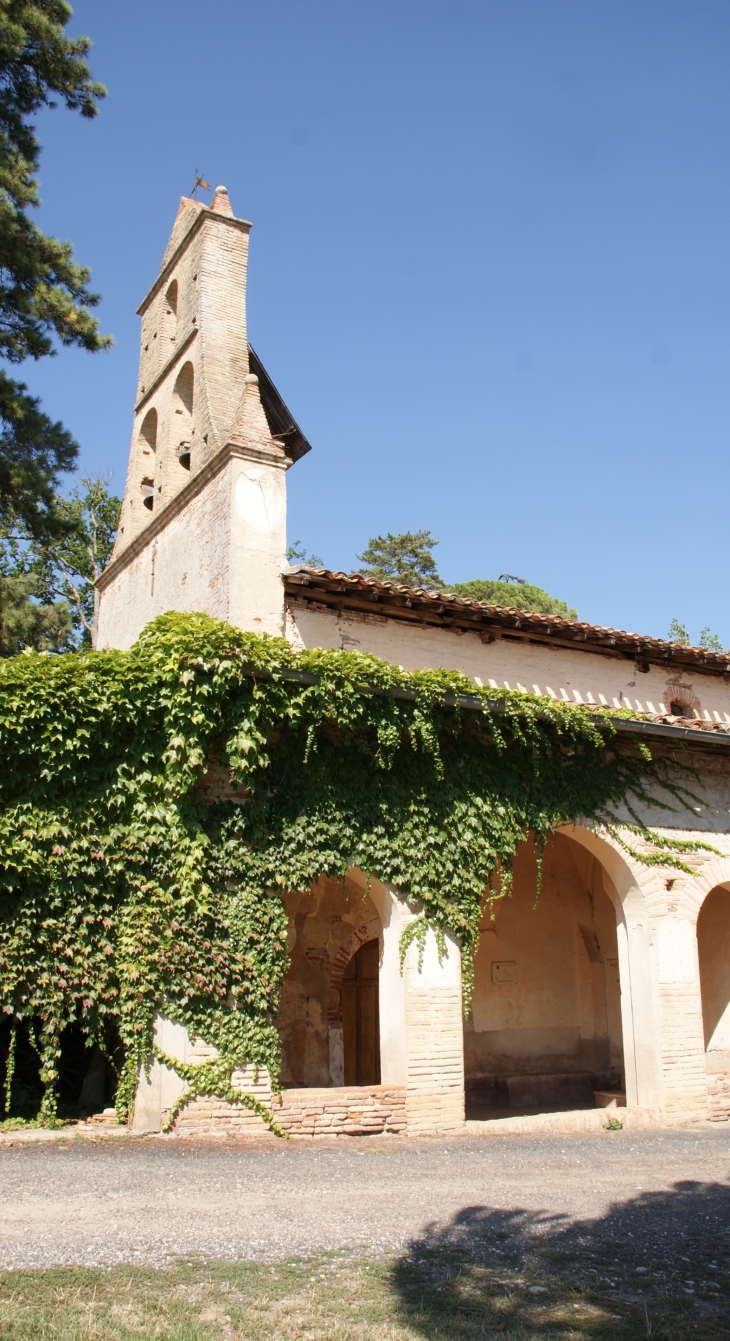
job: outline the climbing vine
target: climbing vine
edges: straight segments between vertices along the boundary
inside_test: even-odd
[[[275,1017],[287,956],[283,891],[308,889],[321,875],[343,877],[352,863],[400,889],[423,913],[410,934],[421,939],[430,925],[441,943],[447,929],[460,939],[467,978],[485,899],[505,896],[516,849],[531,832],[539,843],[558,825],[581,817],[616,826],[621,806],[633,808],[663,786],[669,805],[686,797],[683,780],[664,774],[645,746],[621,742],[587,708],[501,690],[499,711],[485,691],[456,671],[405,671],[363,653],[320,650],[293,652],[284,640],[247,634],[202,615],[167,615],[154,620],[131,650],[57,656],[26,654],[0,664],[0,1007],[14,1022],[32,1019],[44,1086],[42,1117],[54,1120],[62,1032],[73,1023],[102,1046],[112,1023],[126,1048],[117,1091],[117,1110],[123,1117],[133,1101],[137,1075],[153,1054],[153,1020],[158,1011],[217,1048],[217,1058],[196,1068],[175,1063],[192,1096],[210,1092],[261,1108],[232,1088],[233,1068],[266,1066],[276,1087],[280,1061]],[[481,697],[483,711],[465,711],[452,696]],[[212,773],[224,779],[222,800],[205,781]]]

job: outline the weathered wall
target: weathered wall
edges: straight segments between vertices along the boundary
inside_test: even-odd
[[[96,647],[129,648],[151,618],[168,611],[202,611],[248,630],[281,635],[283,628],[283,593],[279,574],[286,562],[286,508],[285,463],[283,457],[268,462],[249,459],[243,452],[226,451],[186,487],[114,563],[100,583]]]
[[[486,914],[475,965],[474,997],[464,1039],[467,1092],[474,1105],[533,1106],[592,1102],[592,1089],[621,1085],[623,1066],[616,919],[613,907],[577,845],[561,835],[549,841],[544,856],[542,889],[536,904],[537,866],[532,848],[526,844],[516,858],[513,894],[496,904],[494,921]]]
[[[555,647],[506,635],[484,644],[477,634],[422,627],[368,613],[334,612],[290,601],[287,634],[295,646],[341,648],[366,651],[409,669],[443,667],[459,670],[493,688],[515,688],[573,702],[582,702],[651,712],[669,708],[669,699],[679,693],[695,704],[703,719],[730,723],[730,684],[719,676],[678,674],[669,669],[652,666],[646,673],[622,657]]]

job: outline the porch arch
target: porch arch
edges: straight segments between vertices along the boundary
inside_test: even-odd
[[[616,914],[621,1010],[627,1104],[661,1108],[664,1101],[660,1020],[658,1004],[658,978],[652,947],[650,912],[637,868],[646,879],[647,868],[642,868],[610,837],[584,825],[565,825],[559,830],[585,850],[597,864],[604,890],[614,906]]]

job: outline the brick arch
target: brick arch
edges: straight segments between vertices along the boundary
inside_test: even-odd
[[[668,681],[664,693],[664,703],[669,714],[672,709],[672,703],[679,704],[683,708],[682,716],[699,718],[701,714],[701,705],[700,700],[691,684],[682,683],[681,676]]]
[[[341,992],[344,975],[348,965],[361,946],[371,940],[377,939],[382,943],[382,929],[379,916],[377,920],[373,919],[366,923],[361,923],[353,932],[348,942],[340,948],[335,958],[322,968],[328,976],[330,999],[328,1014],[329,1024],[342,1024],[342,1009]],[[336,1003],[333,998],[336,992],[340,997]]]
[[[730,856],[717,856],[713,854],[696,854],[706,857],[695,878],[685,877],[681,909],[685,916],[690,916],[696,925],[702,906],[709,894],[719,887],[730,889]]]

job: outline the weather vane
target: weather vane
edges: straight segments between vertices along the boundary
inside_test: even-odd
[[[197,199],[197,192],[199,188],[209,191],[212,189],[209,183],[198,173],[197,167],[195,170],[195,182],[194,187],[191,193],[191,198]]]

